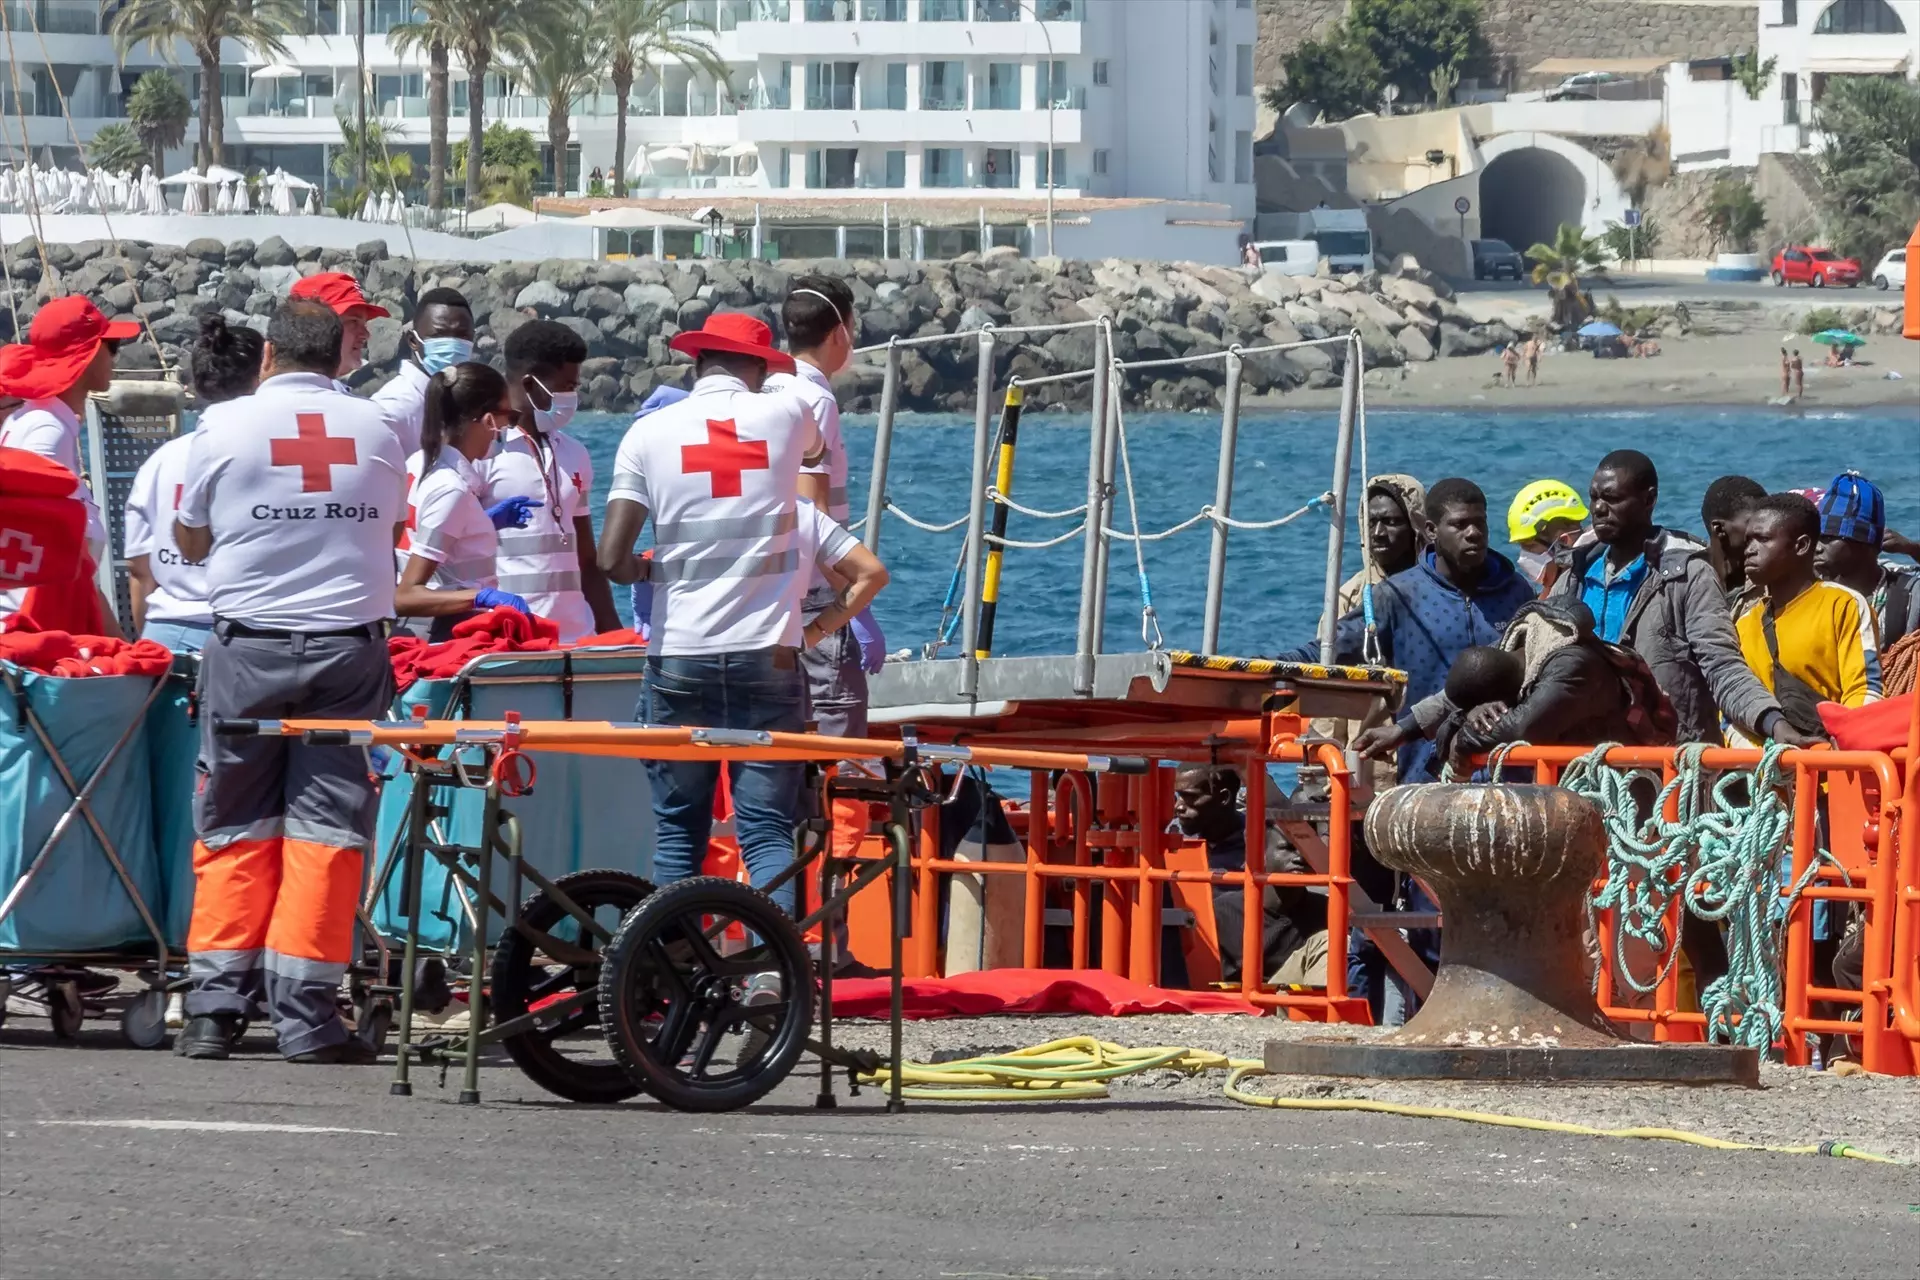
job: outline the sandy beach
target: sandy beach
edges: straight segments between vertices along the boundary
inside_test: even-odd
[[[1548,352],[1541,360],[1538,385],[1499,386],[1500,362],[1496,355],[1442,359],[1371,372],[1369,376],[1369,403],[1377,407],[1518,408],[1672,405],[1763,405],[1779,397],[1779,353],[1785,333],[1756,332],[1730,335],[1700,335],[1663,340],[1661,355],[1646,359],[1598,360],[1586,353]],[[1820,366],[1826,350],[1800,335],[1796,341],[1805,363],[1805,397],[1782,410],[1900,405],[1914,411],[1920,429],[1920,344],[1893,337],[1876,338],[1862,353],[1862,363],[1836,370]],[[1258,399],[1258,408],[1318,408],[1339,404],[1337,387]]]

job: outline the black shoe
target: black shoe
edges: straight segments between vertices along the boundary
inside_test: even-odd
[[[237,1015],[228,1013],[214,1013],[191,1016],[175,1038],[174,1049],[175,1055],[198,1060],[224,1060],[229,1057],[231,1048],[244,1031],[244,1020]]]
[[[350,1036],[345,1040],[287,1056],[287,1062],[304,1065],[371,1065],[377,1063],[378,1055],[375,1049],[356,1037]]]

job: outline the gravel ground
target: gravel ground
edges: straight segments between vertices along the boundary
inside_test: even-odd
[[[1493,1112],[1607,1128],[1647,1126],[1679,1129],[1755,1144],[1798,1145],[1838,1139],[1877,1153],[1920,1162],[1920,1077],[1839,1076],[1783,1066],[1762,1065],[1762,1088],[1637,1086],[1495,1085],[1430,1081],[1384,1082],[1281,1075],[1250,1081],[1247,1091],[1279,1096],[1352,1098]],[[908,1022],[905,1026],[905,1053],[916,1061],[1007,1051],[1069,1036],[1088,1035],[1127,1046],[1186,1046],[1258,1061],[1268,1040],[1326,1034],[1319,1024],[1239,1016],[1151,1015],[1127,1018],[1007,1017]],[[1225,1075],[1216,1071],[1192,1078],[1159,1070],[1117,1080],[1110,1086],[1117,1097],[1157,1096],[1181,1100],[1219,1098]],[[886,1051],[886,1024],[843,1022],[836,1029],[837,1043]],[[1341,1034],[1383,1035],[1383,1029],[1340,1028]]]

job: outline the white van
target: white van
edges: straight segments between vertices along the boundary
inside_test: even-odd
[[[1295,276],[1311,276],[1316,272],[1321,253],[1319,246],[1313,240],[1277,240],[1254,242],[1265,270],[1270,273]]]

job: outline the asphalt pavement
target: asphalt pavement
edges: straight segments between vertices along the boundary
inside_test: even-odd
[[[959,1107],[928,1104],[889,1116],[873,1090],[829,1113],[812,1107],[813,1081],[794,1078],[759,1106],[729,1115],[683,1116],[643,1102],[594,1109],[553,1103],[506,1065],[486,1070],[482,1105],[463,1107],[427,1073],[411,1099],[388,1096],[389,1068],[293,1068],[268,1055],[205,1064],[121,1048],[111,1030],[87,1031],[75,1047],[15,1022],[0,1057],[0,1276],[932,1276],[1554,1276],[1643,1275],[1911,1277],[1920,1273],[1920,1171],[1853,1162],[1557,1136],[1383,1115],[1274,1113],[1193,1098]]]

